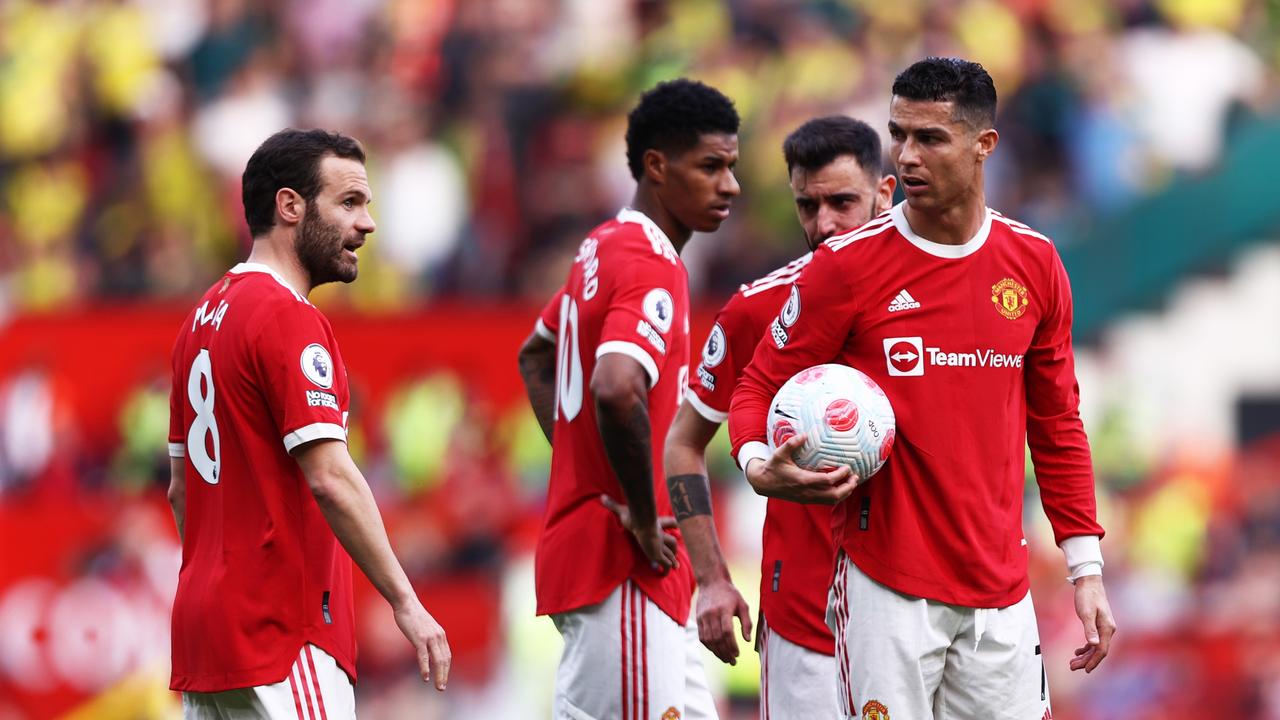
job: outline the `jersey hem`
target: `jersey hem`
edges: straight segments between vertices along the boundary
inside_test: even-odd
[[[303,647],[310,643],[333,657],[338,667],[346,673],[354,685],[357,679],[354,662],[343,653],[337,652],[326,642],[313,639],[302,639],[284,659],[275,661],[267,665],[252,669],[221,673],[189,674],[172,673],[169,689],[174,691],[211,693],[276,684],[288,678],[292,667]]]
[[[788,642],[810,651],[830,657],[834,657],[834,638],[828,637],[825,643],[815,641],[810,637],[803,637],[809,633],[793,632],[793,628],[776,626],[769,618],[768,610],[762,610],[762,616],[769,630]]]
[[[641,591],[653,605],[679,625],[683,627],[688,621],[687,613],[684,619],[679,618],[676,614],[668,611],[661,602],[648,593],[631,575],[627,575],[616,582],[608,585],[601,592],[594,594],[585,601],[562,600],[557,602],[538,600],[535,612],[536,616],[548,616],[578,611],[591,606],[599,604],[607,599],[609,595],[629,579],[634,583],[637,590]]]
[[[1008,591],[1000,594],[950,593],[943,591],[941,583],[919,579],[896,572],[863,553],[844,544],[841,548],[849,558],[863,573],[876,582],[900,594],[968,608],[1002,609],[1013,605],[1022,600],[1030,590],[1029,579],[1025,573],[1015,586]]]

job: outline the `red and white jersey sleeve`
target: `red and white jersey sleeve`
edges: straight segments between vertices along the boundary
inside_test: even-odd
[[[538,318],[535,322],[534,332],[540,337],[551,342],[556,342],[559,325],[559,317],[561,305],[561,300],[566,290],[562,287],[555,292],[539,314]]]
[[[791,376],[808,367],[830,361],[839,354],[849,333],[856,308],[856,296],[846,290],[844,277],[831,249],[825,244],[820,246],[791,288],[786,300],[770,324],[750,363],[745,369],[733,395],[729,424],[730,435],[734,456],[745,470],[746,461],[753,457],[768,458],[769,454],[766,443],[766,420],[768,409],[776,392]]]
[[[346,369],[342,365],[328,324],[314,308],[301,304],[288,305],[265,319],[254,348],[264,394],[286,451],[292,451],[301,444],[320,439],[346,440],[346,419],[344,409],[347,405]]]
[[[662,367],[667,364],[667,356],[677,335],[687,338],[688,332],[687,290],[684,303],[677,305],[680,284],[686,282],[683,267],[645,257],[643,262],[630,263],[619,272],[617,285],[610,299],[595,352],[597,358],[609,353],[619,353],[635,359],[645,370],[651,388],[658,384]]]

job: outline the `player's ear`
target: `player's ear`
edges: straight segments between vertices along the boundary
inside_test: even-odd
[[[286,187],[278,190],[275,197],[276,213],[286,225],[293,225],[301,222],[305,209],[306,204],[301,195],[292,189]]]
[[[896,186],[896,177],[891,174],[886,174],[881,179],[877,188],[876,199],[876,204],[874,210],[875,214],[879,214],[890,209],[893,204],[893,197]]]
[[[644,151],[642,158],[642,166],[645,176],[650,182],[660,185],[664,183],[667,169],[667,159],[664,153],[655,149],[651,148]]]
[[[979,162],[984,162],[995,149],[999,141],[999,136],[997,131],[993,128],[988,128],[979,132],[976,138]]]

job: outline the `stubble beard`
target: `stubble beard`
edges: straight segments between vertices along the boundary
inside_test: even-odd
[[[319,209],[309,202],[295,242],[295,248],[300,264],[309,277],[312,287],[336,281],[351,283],[357,278],[358,264],[346,261],[343,247],[344,243],[341,230],[334,225],[324,222],[319,216]]]

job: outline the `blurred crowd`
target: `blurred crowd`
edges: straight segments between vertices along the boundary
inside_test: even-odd
[[[1240,108],[1268,109],[1279,54],[1280,10],[1263,0],[508,0],[6,0],[0,3],[0,311],[40,310],[105,299],[186,296],[197,293],[248,249],[237,185],[245,160],[260,141],[282,126],[320,126],[353,134],[367,144],[379,228],[365,254],[360,284],[325,291],[361,308],[401,307],[432,296],[540,296],[557,281],[567,256],[588,230],[630,199],[622,142],[626,112],[644,89],[661,79],[690,74],[718,86],[734,99],[743,117],[741,175],[744,193],[730,222],[711,241],[692,244],[688,257],[694,288],[723,293],[797,252],[800,234],[792,219],[779,143],[789,130],[815,113],[847,112],[884,128],[892,77],[925,54],[956,54],[982,62],[995,78],[1001,99],[1002,146],[990,165],[990,204],[1067,242],[1079,217],[1115,211],[1182,173],[1209,168]]]
[[[645,87],[684,74],[716,85],[734,100],[743,118],[739,169],[744,194],[722,230],[685,251],[695,290],[713,300],[797,254],[801,247],[780,150],[783,136],[809,116],[842,111],[884,128],[893,75],[924,54],[955,54],[983,62],[998,83],[1001,146],[988,165],[989,204],[1070,244],[1082,222],[1120,212],[1182,175],[1210,172],[1240,115],[1277,116],[1280,6],[1272,0],[44,0],[0,0],[0,339],[9,320],[47,317],[52,338],[63,314],[129,299],[186,312],[188,301],[248,251],[239,195],[239,174],[257,143],[282,126],[326,126],[358,137],[367,148],[378,231],[362,252],[360,281],[315,292],[320,306],[348,314],[339,337],[368,322],[363,311],[400,311],[433,299],[511,301],[477,320],[447,324],[440,309],[377,327],[377,390],[351,364],[357,403],[351,440],[415,582],[458,612],[450,636],[473,653],[441,716],[507,717],[482,697],[488,688],[527,715],[543,668],[554,666],[556,634],[527,607],[528,555],[541,512],[549,450],[515,391],[514,350],[532,318],[586,232],[631,198],[622,142],[626,113]],[[1136,424],[1128,396],[1083,379],[1098,476],[1108,582],[1121,627],[1114,656],[1088,681],[1050,666],[1056,716],[1145,720],[1196,712],[1255,720],[1280,717],[1280,447],[1273,434],[1245,446],[1169,451]],[[166,597],[177,552],[164,510],[168,319],[149,319],[123,356],[97,341],[70,376],[57,347],[9,362],[0,379],[0,517],[14,523],[40,497],[51,514],[73,495],[83,517],[111,508],[83,558],[59,567],[70,594],[86,578],[146,589],[145,611],[118,612],[150,630],[113,667],[149,670],[148,690],[165,709]],[[1043,636],[1059,652],[1080,642],[1069,589],[1029,478],[1027,517]],[[720,437],[710,452],[721,530],[740,585],[751,595],[760,516]],[[375,717],[397,717],[417,702],[411,663],[372,603],[360,639]],[[36,588],[19,605],[0,574],[0,718],[6,716],[5,682],[41,691],[42,676],[12,654],[14,606],[38,608],[54,590]],[[143,357],[110,402],[94,386],[98,372]],[[722,680],[744,716],[752,716],[753,667]],[[485,356],[435,368],[445,342]],[[84,428],[97,422],[109,429],[96,445]],[[438,333],[411,348],[402,339],[412,333]],[[11,553],[0,569],[26,577]],[[511,378],[487,365],[498,354]]]

